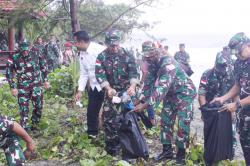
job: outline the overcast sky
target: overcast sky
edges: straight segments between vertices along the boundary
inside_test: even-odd
[[[145,11],[145,14],[143,14],[141,20],[146,20],[150,23],[159,22],[154,27],[149,33],[160,38],[163,37],[167,38],[170,43],[175,44],[179,42],[183,42],[188,43],[191,45],[196,45],[199,47],[215,47],[220,46],[226,44],[231,36],[236,33],[243,31],[250,35],[250,0],[157,0],[159,1],[153,5],[156,7],[151,8],[145,7],[139,9]],[[129,3],[129,0],[104,0],[105,3],[115,3],[122,2]]]

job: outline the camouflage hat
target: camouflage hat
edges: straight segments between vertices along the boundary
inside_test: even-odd
[[[142,43],[142,52],[144,56],[145,57],[149,57],[151,52],[156,50],[156,45],[151,41],[146,41]]]
[[[218,54],[217,52],[216,58],[215,65],[226,65],[227,64],[227,60],[220,51]]]
[[[26,41],[22,42],[20,44],[20,50],[24,51],[28,51],[29,49],[30,43]]]
[[[245,33],[241,32],[236,34],[230,39],[230,40],[228,45],[231,50],[232,53],[238,55],[241,51],[243,45],[249,42],[250,42],[250,40],[246,35]]]
[[[120,31],[116,30],[111,30],[107,32],[106,31],[105,38],[105,43],[108,45],[119,45],[120,42],[122,37],[122,33]]]

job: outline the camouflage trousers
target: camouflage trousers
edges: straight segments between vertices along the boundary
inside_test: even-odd
[[[18,88],[18,100],[20,115],[21,116],[20,123],[22,127],[27,128],[28,121],[29,107],[29,101],[31,100],[33,108],[32,117],[31,116],[32,124],[34,124],[35,125],[39,123],[42,113],[43,103],[43,90],[41,86],[32,86],[28,87]]]
[[[188,148],[189,144],[189,143],[190,124],[193,117],[193,103],[191,102],[190,104],[186,103],[181,103],[165,102],[164,105],[163,109],[161,113],[161,140],[162,144],[171,144],[173,140],[174,128],[176,117],[178,117],[177,129],[176,138],[176,144],[178,148]]]
[[[121,107],[120,104],[116,105],[113,104],[107,100],[105,100],[103,106],[103,123],[105,135],[105,150],[111,155],[118,155],[121,148],[119,139],[118,134],[117,126],[115,121],[117,116],[120,111]]]
[[[6,158],[8,166],[19,166],[24,165],[25,159],[25,157],[21,146],[18,140],[19,139],[15,139],[12,143],[8,144],[7,147],[3,147],[3,148]]]
[[[240,117],[239,129],[240,141],[244,156],[245,160],[247,166],[250,166],[250,116],[246,116],[241,118]],[[250,111],[249,109],[248,111]]]

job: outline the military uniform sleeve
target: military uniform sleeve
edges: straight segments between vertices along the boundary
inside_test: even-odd
[[[208,83],[207,72],[205,72],[201,75],[203,76],[201,77],[198,91],[198,94],[201,95],[205,96],[207,92],[207,85]]]
[[[140,83],[139,78],[139,74],[137,68],[137,67],[134,56],[131,54],[129,54],[128,65],[129,74],[130,84],[137,84],[139,85]]]
[[[17,84],[15,83],[14,78],[15,67],[14,62],[13,55],[9,55],[9,56],[6,66],[6,77],[11,89],[15,89],[17,88]]]
[[[106,73],[104,65],[105,57],[104,53],[100,53],[97,58],[96,60],[95,71],[96,78],[101,87],[103,88],[110,85],[107,79]]]
[[[142,89],[143,101],[148,101],[148,98],[149,100],[151,94],[154,87],[154,84],[155,80],[151,78],[153,78],[154,77],[147,76],[144,82],[143,88]],[[150,74],[149,72],[148,74]]]
[[[149,99],[148,104],[154,107],[155,108],[157,108],[160,103],[164,97],[165,97],[168,92],[170,87],[173,82],[176,75],[176,67],[174,64],[170,63],[162,66],[161,67],[158,73],[158,78],[156,81],[154,90]]]
[[[12,130],[14,126],[14,119],[12,118],[10,118],[6,116],[0,116],[0,133],[2,134],[6,134],[12,131]]]
[[[178,53],[177,51],[174,55],[174,58],[177,62],[178,60]]]
[[[47,62],[45,56],[45,55],[42,51],[42,49],[39,53],[39,63],[42,76],[42,78],[44,82],[48,81],[48,77],[47,79],[48,73],[48,69]]]
[[[241,67],[239,65],[240,61],[239,63],[239,59],[238,61],[237,59],[234,65],[234,70],[235,84],[238,84],[236,85],[240,86],[240,73]]]

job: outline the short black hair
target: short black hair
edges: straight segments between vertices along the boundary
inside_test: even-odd
[[[90,41],[90,38],[87,32],[83,30],[79,31],[78,31],[74,33],[74,38],[75,36],[78,41],[83,41],[87,43]]]

